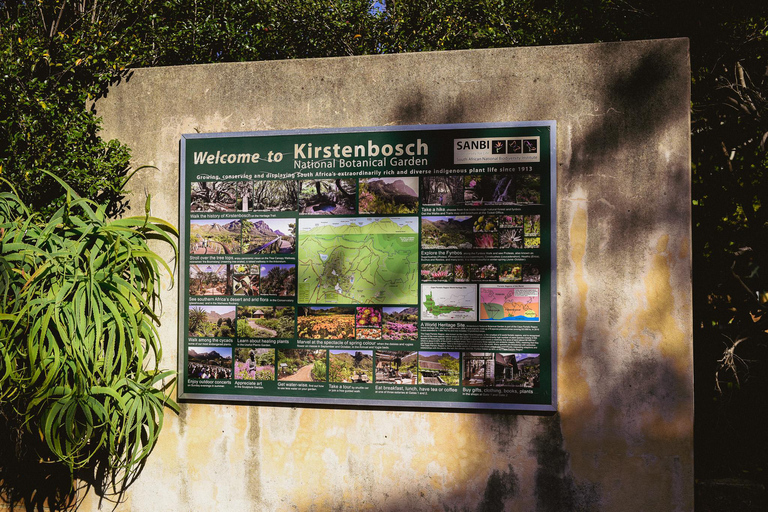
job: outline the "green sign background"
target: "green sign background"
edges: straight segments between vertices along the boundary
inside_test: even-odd
[[[374,406],[554,410],[556,401],[554,228],[555,208],[555,122],[546,121],[523,124],[450,125],[311,131],[184,135],[181,142],[180,216],[181,242],[179,356],[181,400],[296,402]]]

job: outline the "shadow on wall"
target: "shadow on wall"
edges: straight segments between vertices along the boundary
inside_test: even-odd
[[[72,485],[68,470],[60,465],[41,463],[38,453],[41,444],[38,437],[32,435],[18,425],[13,425],[8,421],[6,411],[2,410],[0,414],[0,494],[4,503],[8,503],[12,508],[24,506],[29,511],[37,510],[42,511],[49,507],[53,510],[62,509],[75,498],[71,491]]]
[[[6,505],[12,510],[22,509],[27,511],[50,512],[74,509],[88,492],[94,492],[100,497],[99,502],[115,503],[121,500],[124,489],[114,489],[103,486],[107,479],[104,471],[107,465],[104,457],[89,466],[76,471],[74,482],[68,468],[63,463],[42,461],[41,456],[46,457],[50,452],[45,443],[37,433],[30,433],[22,426],[8,419],[15,417],[6,413],[7,409],[3,407],[0,411],[0,511]]]
[[[626,73],[612,81],[595,78],[594,101],[606,114],[598,117],[589,111],[574,129],[573,154],[568,162],[559,162],[560,197],[566,197],[578,186],[598,193],[588,204],[587,254],[596,257],[588,270],[610,275],[611,290],[594,289],[589,292],[617,296],[630,285],[636,285],[642,269],[628,269],[620,264],[614,268],[598,269],[598,261],[607,261],[599,255],[597,235],[618,243],[610,245],[610,261],[645,262],[658,234],[685,235],[687,227],[679,221],[690,217],[688,154],[664,154],[664,138],[669,130],[680,126],[688,114],[688,70],[679,67],[687,61],[687,46],[678,41],[668,48],[657,48],[628,64]],[[539,462],[535,480],[538,511],[595,510],[601,502],[601,481],[613,480],[616,465],[606,461],[589,472],[598,479],[588,482],[573,473],[570,459],[595,456],[601,443],[618,450],[618,457],[630,457],[627,445],[634,443],[633,450],[660,458],[658,470],[678,471],[657,497],[684,499],[693,468],[670,467],[671,460],[690,451],[693,432],[668,429],[678,413],[693,409],[686,401],[692,398],[691,375],[681,368],[691,367],[686,361],[665,361],[656,348],[633,350],[630,345],[641,345],[637,339],[623,340],[622,354],[631,351],[631,363],[610,360],[610,351],[597,350],[599,359],[580,350],[560,352],[562,368],[601,368],[600,390],[590,390],[586,398],[595,402],[569,408],[567,412],[539,419],[539,433],[531,446]],[[466,112],[489,112],[488,102],[499,101],[489,97],[471,98],[460,107],[437,113],[427,111],[427,94],[422,92],[396,103],[392,116],[404,124],[417,124],[424,121],[450,124],[467,121]],[[513,466],[506,472],[494,471],[489,477],[485,497],[477,511],[504,510],[503,501],[513,499],[519,488]],[[607,314],[587,316],[587,325],[577,344],[597,341],[585,339],[588,332],[614,332],[616,319]],[[598,62],[623,62],[627,57],[619,45],[604,45],[596,48]],[[490,426],[508,422],[507,435],[515,440],[514,419],[490,413],[479,420]],[[564,116],[579,116],[579,112],[567,112],[569,97],[564,97],[550,110]],[[566,303],[559,313],[561,325],[578,305]],[[619,179],[604,179],[600,174],[614,165]],[[647,423],[636,417],[643,411],[654,411]],[[569,425],[568,449],[563,438],[563,421]],[[571,249],[561,236],[560,257]],[[659,472],[648,469],[648,486],[659,485],[650,479]],[[670,191],[684,191],[682,196],[662,198]],[[444,504],[447,510],[466,510],[451,507],[450,497]],[[500,501],[487,499],[493,488]],[[572,118],[559,119],[561,135],[565,133],[563,122]],[[678,150],[688,146],[672,140]],[[626,486],[635,486],[644,482],[622,482]],[[601,203],[600,198],[605,198],[613,204]],[[610,219],[598,226],[598,219]],[[659,325],[648,325],[655,332]]]

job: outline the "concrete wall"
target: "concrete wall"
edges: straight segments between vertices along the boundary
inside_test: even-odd
[[[693,411],[691,318],[689,60],[687,39],[639,42],[140,69],[96,104],[107,138],[118,138],[133,148],[134,165],[155,165],[133,179],[134,205],[142,208],[144,193],[151,193],[153,214],[178,222],[178,144],[182,133],[415,124],[548,120],[558,121],[558,415],[394,411],[186,404],[178,417],[169,415],[157,450],[119,511],[190,510],[449,510],[453,511],[688,510],[693,509]],[[176,292],[165,293],[162,334],[166,349],[165,366],[176,368]],[[98,500],[89,497],[82,510],[98,510]]]

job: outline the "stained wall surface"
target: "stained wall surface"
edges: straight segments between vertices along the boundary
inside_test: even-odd
[[[692,370],[690,156],[689,135],[690,69],[687,39],[637,42],[138,69],[95,104],[107,138],[117,138],[132,147],[134,165],[153,165],[132,179],[133,204],[142,212],[146,193],[152,195],[152,214],[178,222],[179,139],[182,133],[536,120],[557,120],[558,196],[557,249],[558,285],[558,413],[553,415],[434,412],[184,404],[180,416],[169,414],[157,449],[118,511],[447,510],[454,511],[689,510],[693,508],[693,379]],[[167,367],[176,368],[177,290],[165,292],[161,331]],[[81,510],[99,510],[98,500],[89,498]]]

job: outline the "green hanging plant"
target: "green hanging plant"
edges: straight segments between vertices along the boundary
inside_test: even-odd
[[[67,202],[46,222],[28,211],[14,190],[0,193],[0,409],[0,419],[17,431],[18,438],[40,439],[37,456],[41,462],[63,465],[71,478],[70,500],[75,487],[74,481],[89,473],[101,494],[120,493],[136,478],[158,439],[166,406],[178,413],[178,406],[171,398],[176,372],[158,368],[163,355],[157,329],[161,270],[172,276],[172,270],[163,258],[150,248],[150,240],[169,245],[177,255],[177,230],[168,222],[149,216],[149,199],[144,216],[108,219],[105,206],[80,197],[59,179],[67,191]]]

